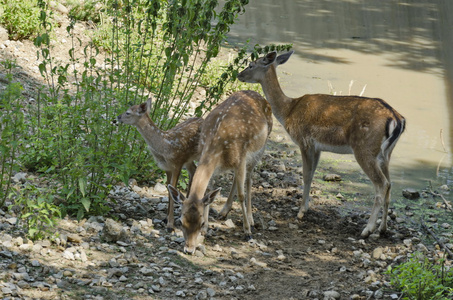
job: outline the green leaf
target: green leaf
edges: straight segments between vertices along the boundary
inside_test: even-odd
[[[85,197],[86,193],[87,182],[86,178],[82,177],[79,177],[79,189],[82,194],[83,197]]]
[[[87,198],[83,198],[82,197],[81,202],[86,211],[89,212],[89,211],[91,204],[91,200],[90,200]]]

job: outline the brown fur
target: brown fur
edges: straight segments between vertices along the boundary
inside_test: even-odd
[[[234,170],[235,174],[233,185],[226,204],[220,213],[225,218],[231,208],[234,195],[236,191],[243,210],[244,230],[247,237],[251,236],[251,228],[254,224],[251,209],[251,172],[263,153],[265,144],[272,127],[272,114],[270,106],[262,96],[252,91],[241,91],[233,94],[211,112],[206,118],[202,127],[199,144],[201,156],[197,170],[194,175],[191,193],[187,199],[171,186],[169,186],[170,193],[175,200],[180,199],[183,203],[181,215],[182,227],[185,239],[185,251],[191,253],[195,252],[197,237],[202,230],[206,232],[208,227],[208,219],[209,205],[218,193],[219,189],[204,195],[209,182],[215,170]],[[203,219],[198,217],[203,210]],[[246,184],[246,190],[244,193],[244,184]]]
[[[392,151],[405,127],[405,119],[401,115],[382,99],[353,96],[336,96],[321,94],[307,95],[297,98],[287,97],[283,92],[278,82],[276,71],[277,66],[286,62],[293,52],[278,56],[274,51],[251,63],[249,67],[241,72],[238,76],[239,80],[252,83],[260,83],[275,116],[284,127],[295,143],[300,147],[303,163],[303,175],[304,187],[303,200],[298,215],[300,219],[308,209],[310,188],[314,173],[318,163],[321,151],[328,151],[338,153],[353,153],[356,159],[375,187],[375,203],[368,223],[362,233],[364,238],[374,231],[380,206],[384,207],[382,221],[379,230],[383,233],[386,229],[387,212],[390,199],[390,180],[388,167]]]
[[[188,170],[189,176],[189,180],[188,193],[189,193],[193,176],[196,168],[194,161],[201,155],[198,151],[198,144],[200,136],[201,126],[203,122],[203,118],[191,118],[179,124],[167,131],[160,130],[151,119],[149,115],[149,111],[151,107],[151,98],[145,103],[132,106],[124,113],[117,117],[119,122],[135,126],[145,140],[151,153],[155,160],[158,167],[165,171],[167,176],[167,183],[176,186],[183,166]],[[167,230],[171,232],[174,228],[174,203],[169,196],[169,204],[167,214]]]

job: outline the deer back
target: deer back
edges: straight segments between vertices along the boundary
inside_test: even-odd
[[[218,160],[217,164],[219,167],[228,169],[236,167],[240,160],[247,154],[251,155],[256,152],[261,150],[272,128],[272,112],[268,103],[259,93],[252,91],[241,91],[233,94],[218,106],[207,116],[203,125],[199,144],[202,149],[202,155],[199,164],[208,163],[215,155]]]

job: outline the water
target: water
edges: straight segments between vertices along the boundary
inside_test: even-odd
[[[407,119],[407,129],[399,141],[392,155],[391,166],[392,180],[400,187],[425,188],[429,180],[434,187],[444,184],[453,185],[452,153],[453,147],[453,88],[453,0],[443,0],[424,1],[352,0],[251,0],[230,33],[229,42],[233,44],[242,44],[249,39],[251,44],[292,43],[295,52],[288,62],[277,69],[283,90],[288,96],[296,97],[309,93],[354,94],[385,99]]]

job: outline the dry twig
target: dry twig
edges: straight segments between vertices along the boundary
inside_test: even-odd
[[[423,219],[420,219],[422,228],[428,232],[436,241],[440,247],[446,251],[447,255],[448,256],[453,259],[453,254],[446,246],[434,233],[424,222]]]

